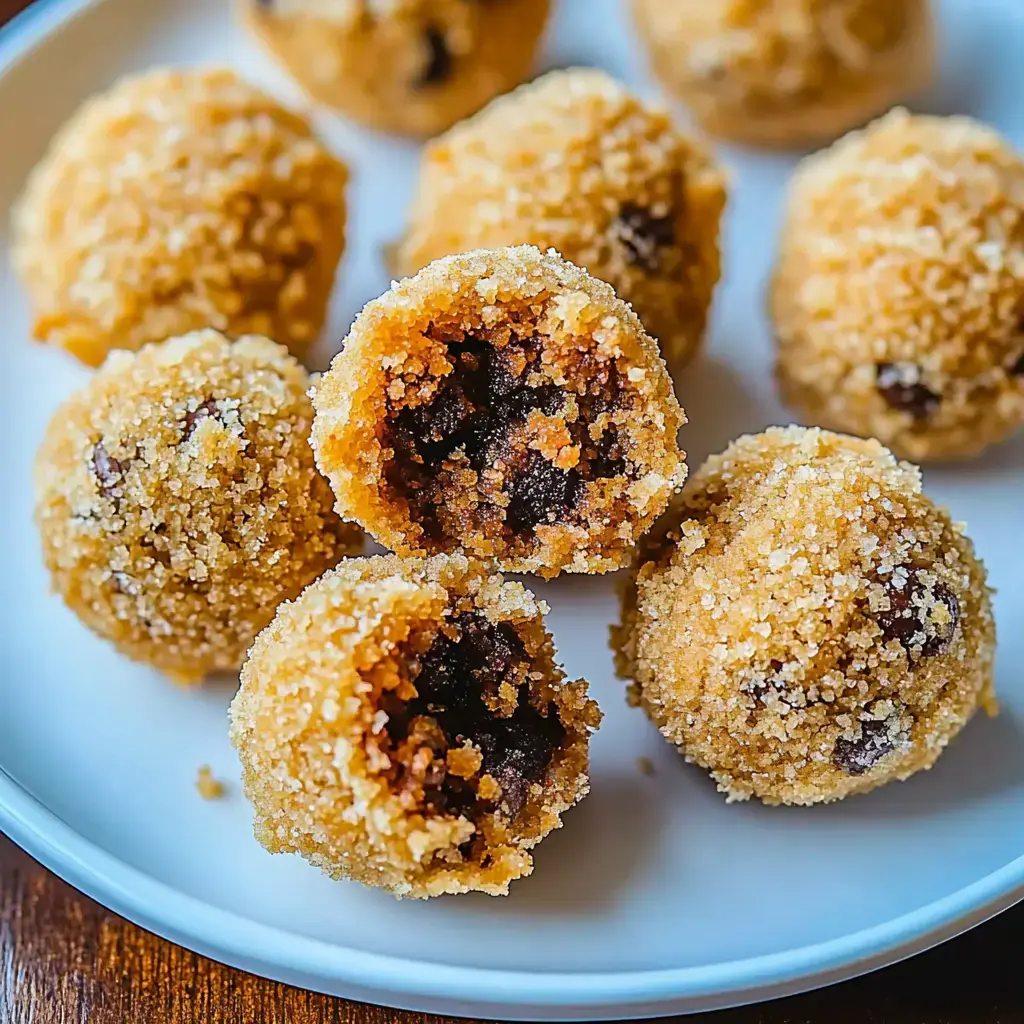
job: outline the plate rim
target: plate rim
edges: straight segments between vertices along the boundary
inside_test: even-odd
[[[190,896],[121,860],[67,825],[0,768],[0,829],[24,850],[72,886],[140,926],[203,955],[289,983],[314,987],[328,983],[335,993],[386,1002],[396,999],[409,1009],[434,1009],[458,1002],[458,1012],[479,1012],[528,1019],[623,1017],[721,1008],[796,993],[855,977],[930,948],[983,922],[1024,899],[1024,854],[974,882],[924,906],[880,924],[830,940],[770,954],[699,966],[607,973],[509,971],[426,962],[368,952],[304,936],[261,923]],[[47,38],[105,0],[37,0],[0,29],[0,81]]]
[[[590,1019],[611,1014],[622,1017],[723,1008],[799,992],[853,978],[930,948],[986,921],[1024,899],[1024,855],[947,896],[887,922],[831,940],[771,954],[699,966],[607,973],[506,971],[413,960],[359,950],[297,934],[241,916],[184,893],[121,860],[67,825],[0,768],[0,828],[19,846],[74,887],[137,924],[201,954],[285,982],[315,987],[318,980],[338,995],[358,988],[361,999],[399,997],[415,1010],[447,1001],[513,1019]]]

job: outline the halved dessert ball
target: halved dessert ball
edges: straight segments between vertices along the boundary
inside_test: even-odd
[[[525,246],[460,255],[438,260],[366,306],[313,398],[317,412],[312,437],[318,464],[335,489],[338,512],[402,555],[423,555],[462,549],[510,571],[600,573],[628,563],[634,543],[664,509],[686,474],[676,435],[684,419],[659,350],[628,306],[608,286],[552,253]]]
[[[422,560],[385,556],[345,561],[283,607],[252,648],[231,713],[231,739],[242,761],[245,791],[254,805],[256,838],[271,852],[297,852],[329,874],[418,898],[477,890],[495,895],[507,893],[509,882],[532,872],[530,849],[561,823],[561,814],[586,794],[589,735],[601,718],[582,681],[568,683],[555,661],[553,643],[542,618],[547,608],[519,583],[507,582],[460,555]]]

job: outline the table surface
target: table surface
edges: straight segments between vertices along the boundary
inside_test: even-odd
[[[231,1024],[338,1024],[349,1021],[370,1024],[440,1024],[443,1018],[404,1013],[311,994],[245,974],[186,951],[140,929],[75,891],[0,836],[0,1024],[56,1024],[74,1020],[94,1024],[176,1024],[188,1021]],[[906,963],[827,990],[756,1007],[686,1019],[721,1024],[977,1024],[1013,1024],[1024,1021],[1024,990],[1019,953],[1024,946],[1024,908],[1023,904],[969,934]],[[0,25],[27,4],[27,0],[0,0]]]

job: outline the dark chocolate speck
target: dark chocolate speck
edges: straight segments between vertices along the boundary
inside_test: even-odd
[[[941,403],[941,396],[919,381],[915,382],[906,382],[899,365],[890,363],[879,363],[876,367],[876,386],[879,393],[893,409],[910,414],[916,420],[924,420],[934,413]]]
[[[836,741],[832,759],[835,766],[850,775],[861,775],[894,749],[885,721],[869,720],[860,722],[861,732],[859,739],[849,740],[841,737]]]
[[[218,411],[215,401],[211,398],[204,402],[194,410],[187,413],[184,422],[183,440],[189,440],[201,422],[211,417],[217,417]]]
[[[416,88],[423,88],[441,84],[449,79],[453,71],[454,61],[444,33],[435,26],[428,26],[424,38],[427,50],[427,59],[421,73],[414,83]]]
[[[656,273],[660,268],[663,250],[676,244],[675,220],[671,215],[659,217],[653,215],[648,209],[627,201],[620,208],[618,216],[613,226],[613,232],[622,245],[629,262],[650,273]]]
[[[118,460],[109,455],[102,441],[93,446],[91,464],[92,471],[99,484],[100,491],[105,497],[113,499],[118,497],[118,491],[123,478],[126,467]]]
[[[960,616],[959,602],[952,591],[943,583],[936,581],[930,592],[919,571],[911,567],[906,569],[906,577],[902,587],[897,587],[895,576],[885,580],[884,587],[890,606],[887,611],[876,613],[874,617],[886,640],[897,640],[909,652],[920,646],[920,654],[923,658],[946,654],[952,646]],[[931,612],[940,602],[948,612],[945,622],[937,622]]]

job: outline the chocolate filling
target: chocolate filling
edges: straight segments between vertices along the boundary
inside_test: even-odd
[[[431,540],[462,540],[457,508],[469,506],[477,519],[502,524],[512,535],[531,537],[539,525],[573,521],[578,513],[589,482],[621,476],[628,470],[627,449],[616,425],[606,421],[599,438],[592,438],[589,428],[597,416],[623,408],[622,386],[615,363],[591,360],[579,369],[588,391],[574,396],[578,413],[569,413],[569,393],[539,375],[540,347],[535,341],[515,341],[499,349],[484,340],[467,336],[465,340],[448,343],[448,356],[455,369],[442,379],[428,403],[390,410],[383,440],[395,452],[384,473],[389,488],[409,503],[410,514]],[[534,411],[550,417],[569,416],[564,423],[572,444],[579,447],[580,458],[574,467],[562,469],[528,444],[523,429]],[[453,503],[453,493],[472,487],[476,493],[471,499]]]
[[[427,736],[432,760],[422,780],[424,806],[434,813],[462,814],[473,821],[502,805],[512,818],[519,814],[527,801],[531,784],[541,781],[554,754],[567,737],[554,703],[539,710],[529,700],[530,659],[515,628],[507,622],[493,623],[477,612],[463,612],[452,620],[450,632],[439,631],[428,650],[415,661],[412,680],[418,695],[404,703],[388,693],[381,706],[389,716],[385,728],[392,745],[406,749],[405,764],[400,765],[400,775],[410,773],[409,766],[423,746],[405,741]],[[447,770],[446,751],[464,747],[468,740],[481,752],[482,764],[473,777],[467,780]],[[502,788],[498,803],[479,798],[477,792],[482,775],[489,774]],[[511,713],[502,713],[498,693],[503,684],[512,684],[517,690],[516,706]]]

